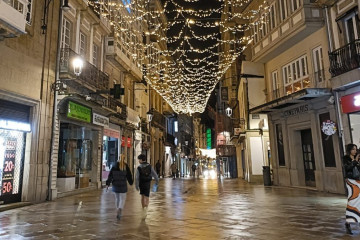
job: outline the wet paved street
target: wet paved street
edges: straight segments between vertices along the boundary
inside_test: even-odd
[[[265,187],[261,185],[252,185],[238,179],[231,180],[181,179],[161,179],[158,193],[151,193],[150,205],[147,220],[141,221],[141,214],[140,196],[131,186],[128,194],[124,212],[121,221],[117,220],[114,208],[114,197],[111,191],[101,190],[79,195],[57,199],[56,201],[43,203],[0,213],[0,239],[207,239],[318,239],[360,239],[360,229],[353,227],[354,236],[346,236],[344,226],[344,214],[346,202],[345,196],[322,193],[300,189],[273,187]]]

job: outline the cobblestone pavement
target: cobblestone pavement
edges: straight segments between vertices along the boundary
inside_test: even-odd
[[[354,236],[345,235],[344,216],[346,201],[344,196],[299,189],[275,187],[265,187],[261,185],[253,185],[238,179],[211,180],[201,179],[160,179],[159,192],[151,194],[150,205],[147,220],[141,221],[141,212],[140,197],[132,185],[129,190],[125,207],[121,220],[117,220],[114,208],[114,197],[111,191],[106,193],[105,189],[59,199],[55,201],[38,204],[0,213],[0,239],[137,239],[247,239],[297,239],[360,239],[360,229],[353,227]]]

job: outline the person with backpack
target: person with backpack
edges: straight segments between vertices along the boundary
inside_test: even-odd
[[[111,168],[108,178],[106,182],[107,188],[107,190],[111,183],[112,185],[112,191],[114,192],[115,196],[115,200],[117,211],[117,219],[120,220],[122,211],[123,210],[126,198],[127,188],[127,181],[131,186],[133,183],[133,177],[131,171],[129,167],[125,162],[125,156],[123,155],[122,154],[119,160],[114,167]]]
[[[142,209],[142,218],[145,219],[147,215],[148,206],[149,204],[150,188],[152,177],[154,177],[157,185],[159,181],[159,180],[157,175],[155,171],[152,166],[148,163],[147,162],[146,156],[143,154],[139,154],[138,159],[140,164],[136,170],[135,181],[136,190],[138,191],[140,190]]]

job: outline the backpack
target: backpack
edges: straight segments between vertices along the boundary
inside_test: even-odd
[[[140,181],[148,182],[152,180],[151,170],[151,166],[149,163],[148,165],[144,167],[140,167],[140,165],[138,168],[140,176]]]

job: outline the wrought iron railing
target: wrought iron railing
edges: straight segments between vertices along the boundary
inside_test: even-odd
[[[107,103],[107,107],[117,112],[121,117],[121,119],[125,119],[124,120],[127,118],[127,114],[126,105],[115,99],[111,97],[109,97]]]
[[[60,74],[65,74],[69,75],[73,78],[78,80],[95,88],[98,90],[109,90],[109,78],[106,74],[90,63],[84,60],[84,65],[81,74],[77,77],[75,76],[72,64],[73,59],[80,56],[73,51],[69,48],[61,48],[60,67]]]
[[[153,118],[151,123],[156,125],[161,128],[165,129],[166,127],[166,119],[164,115],[159,112],[155,110],[153,110]]]
[[[332,76],[333,77],[337,76],[352,70],[360,67],[360,39],[358,39],[354,41],[330,53],[329,52],[330,66],[330,72]]]

